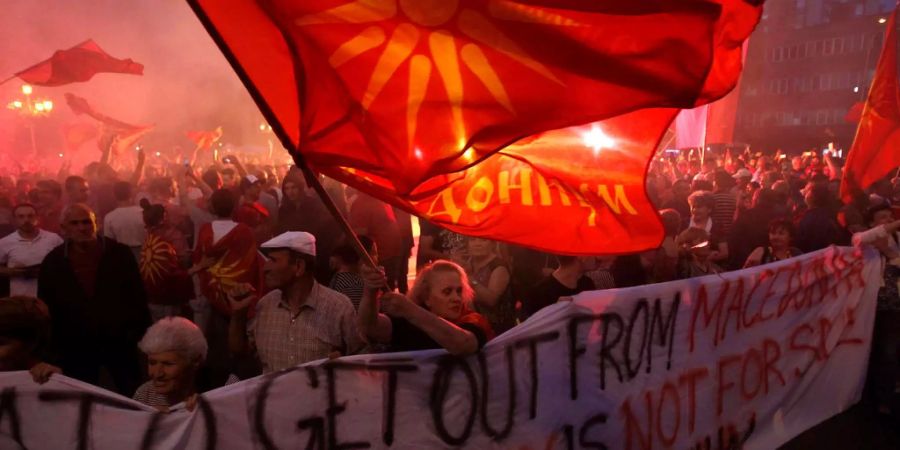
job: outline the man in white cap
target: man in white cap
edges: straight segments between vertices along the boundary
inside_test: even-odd
[[[257,301],[254,319],[248,320],[247,312],[254,299],[253,288],[246,284],[238,285],[228,293],[232,312],[229,333],[230,350],[239,356],[254,352],[266,374],[337,354],[348,355],[357,352],[363,345],[357,330],[355,309],[348,297],[317,283],[314,278],[316,249],[314,235],[304,232],[286,232],[262,244],[260,249],[267,257],[264,268],[266,286],[272,290]]]
[[[744,192],[752,179],[753,175],[747,168],[740,168],[733,174],[736,184],[736,192]]]

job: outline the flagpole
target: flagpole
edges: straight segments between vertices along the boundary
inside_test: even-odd
[[[295,162],[304,175],[306,180],[316,192],[334,218],[349,238],[351,244],[360,257],[364,259],[364,262],[373,268],[378,266],[365,248],[364,248],[357,235],[352,228],[322,184],[317,175],[309,168],[304,159],[298,152],[294,157]]]

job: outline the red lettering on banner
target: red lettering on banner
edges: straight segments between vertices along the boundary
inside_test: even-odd
[[[829,295],[835,296],[839,285],[846,288],[849,292],[864,285],[862,277],[863,261],[856,259],[849,263],[843,260],[846,254],[813,259],[807,264],[796,263],[773,270],[767,269],[755,276],[752,286],[748,288],[749,279],[744,277],[731,280],[723,280],[717,293],[711,294],[706,285],[700,285],[697,289],[688,335],[689,352],[693,352],[697,345],[698,334],[705,333],[712,336],[712,343],[715,348],[727,338],[787,314],[810,309],[825,302]],[[827,268],[833,265],[838,268],[832,277]]]
[[[728,380],[725,379],[726,367],[739,363],[741,360],[741,355],[730,355],[719,359],[717,366],[717,416],[721,416],[724,410],[724,399],[726,391],[735,385],[734,381]]]
[[[787,385],[785,379],[781,371],[776,365],[781,356],[781,350],[777,341],[768,338],[763,341],[764,376],[763,380],[764,384],[764,391],[767,395],[769,391],[769,374],[772,373],[777,377],[782,387]]]
[[[668,447],[672,446],[678,437],[681,421],[681,405],[678,390],[671,382],[666,382],[664,385],[660,394],[659,403],[656,410],[655,420],[656,426],[656,432],[665,446]],[[663,410],[666,405],[668,397],[672,399],[673,415],[674,419],[674,428],[670,435],[665,434],[662,423],[664,422],[661,417]]]
[[[645,400],[646,420],[641,420],[633,414],[629,399],[627,397],[620,408],[621,413],[624,417],[625,423],[626,450],[630,450],[634,448],[633,436],[636,432],[640,449],[652,449],[653,435],[652,437],[653,427],[652,391],[648,391],[644,393]],[[645,433],[640,424],[642,422],[647,423]]]
[[[682,423],[687,422],[687,436],[691,435],[694,431],[696,423],[697,385],[708,376],[708,369],[703,367],[688,370],[677,377],[677,383],[670,379],[666,380],[658,392],[651,389],[643,392],[635,398],[644,399],[633,406],[630,398],[626,398],[620,407],[620,413],[625,423],[625,450],[640,449],[645,450],[652,449],[657,442],[667,449],[676,443],[682,430]],[[682,397],[687,397],[687,405],[682,404]],[[687,420],[682,420],[682,414],[688,414]],[[638,410],[642,405],[644,410],[642,415]],[[671,429],[666,429],[666,424],[672,423]],[[681,394],[686,390],[686,395]]]
[[[725,410],[728,392],[734,389],[739,391],[741,399],[746,402],[769,394],[772,390],[776,383],[783,387],[787,384],[779,365],[782,353],[778,341],[768,338],[759,344],[746,350],[743,354],[728,355],[718,359],[717,366],[716,390],[717,396],[717,416],[721,416]],[[734,369],[738,368],[739,372]]]
[[[840,337],[836,343],[833,350],[829,351],[827,343],[829,334],[834,327],[834,323],[830,319],[822,317],[810,323],[804,323],[796,327],[790,334],[789,351],[807,353],[812,357],[804,364],[802,363],[794,369],[795,378],[801,378],[815,363],[827,360],[838,347],[846,345],[863,345],[864,339],[856,337]],[[842,334],[848,333],[851,323],[848,318],[847,327]]]
[[[842,281],[846,284],[848,293],[854,289],[854,280],[857,287],[862,288],[866,285],[864,276],[863,275],[863,271],[865,264],[858,253],[854,253],[855,258],[848,264],[843,257],[846,255],[841,255],[844,262],[848,265],[850,270],[845,276],[841,277]]]
[[[816,284],[819,288],[820,292],[820,296],[814,297],[819,300],[816,304],[824,303],[830,291],[829,275],[825,269],[825,258],[821,258],[814,261],[810,272],[813,274],[815,280],[817,280]]]
[[[695,343],[696,328],[697,320],[702,312],[705,322],[704,326],[707,330],[715,318],[715,324],[713,329],[714,345],[718,345],[718,330],[723,306],[724,294],[727,293],[729,281],[725,280],[723,287],[711,310],[708,306],[708,294],[705,285],[700,286],[697,293],[697,300],[694,306],[689,332],[689,351],[693,352]]]
[[[808,352],[812,354],[812,359],[808,364],[806,369],[801,370],[798,366],[794,371],[795,378],[801,378],[812,364],[819,359],[818,349],[814,346],[804,342],[798,343],[798,338],[802,335],[812,335],[814,332],[814,328],[807,324],[801,324],[791,333],[789,349],[792,351]]]
[[[786,268],[779,269],[779,273],[783,269],[789,270],[788,278],[784,296],[780,300],[778,305],[777,314],[778,318],[782,317],[797,295],[802,288],[803,285],[802,270],[801,264],[798,262]],[[796,279],[797,289],[793,288]]]
[[[764,368],[763,359],[758,350],[751,348],[744,356],[742,362],[740,378],[740,390],[743,398],[748,401],[753,399],[758,395],[759,391],[762,387],[763,383]],[[750,364],[754,367],[752,374],[749,368]],[[752,387],[748,390],[748,379]]]
[[[708,377],[709,372],[706,367],[701,367],[697,368],[691,369],[679,376],[679,386],[684,385],[687,381],[688,397],[688,434],[690,435],[694,432],[696,420],[696,390],[697,382]]]
[[[730,301],[724,315],[717,340],[717,342],[724,340],[729,321],[733,315],[734,321],[735,332],[741,331],[741,314],[744,303],[744,278],[738,278],[735,283],[736,287],[732,295],[729,297]],[[723,295],[727,294],[730,283],[726,283],[724,290]]]
[[[746,320],[746,310],[748,309],[750,301],[749,300],[754,298],[758,288],[766,281],[770,281],[769,287],[771,285],[771,281],[776,274],[770,269],[766,269],[758,277],[748,295],[748,299],[745,303],[742,315],[742,320],[744,328],[749,328],[755,324],[764,322],[770,319],[773,315],[765,316],[763,314],[767,301],[772,295],[763,296],[759,303],[759,306],[756,313],[748,323]]]
[[[773,276],[766,278],[769,283],[766,287],[766,290],[760,303],[759,309],[760,321],[757,323],[765,323],[775,318],[775,313],[771,313],[767,316],[763,316],[766,306],[766,304],[770,299],[775,297],[775,292],[772,291],[778,281],[778,276],[785,272],[784,267],[783,267],[774,272],[766,271]]]

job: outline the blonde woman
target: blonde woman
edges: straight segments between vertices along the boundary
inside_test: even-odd
[[[387,284],[383,272],[366,266],[361,270],[367,285],[358,311],[359,331],[369,344],[387,344],[391,351],[407,351],[443,348],[453,355],[465,355],[475,353],[494,335],[487,319],[470,309],[474,294],[465,272],[458,264],[444,260],[438,260],[423,268],[419,273],[412,289],[407,296],[395,293],[379,294],[379,290]]]

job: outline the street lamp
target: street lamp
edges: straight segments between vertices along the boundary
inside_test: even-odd
[[[21,93],[24,95],[24,99],[15,99],[7,105],[7,108],[18,112],[22,117],[26,119],[29,127],[32,149],[35,156],[37,156],[37,150],[34,127],[34,120],[39,117],[43,117],[49,115],[52,111],[54,107],[54,103],[48,99],[38,99],[32,97],[33,91],[33,87],[27,84],[21,86]]]
[[[261,122],[258,127],[259,133],[266,135],[267,142],[268,146],[268,161],[271,162],[274,150],[273,133],[271,125],[266,122]]]

